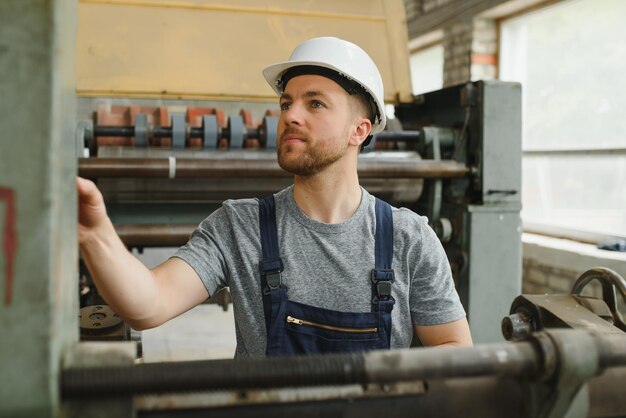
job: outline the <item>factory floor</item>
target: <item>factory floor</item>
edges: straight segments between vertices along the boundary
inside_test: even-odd
[[[229,358],[233,358],[236,343],[232,305],[225,313],[220,306],[212,304],[204,304],[196,307],[182,315],[156,328],[142,332],[143,362],[178,361]]]
[[[143,356],[143,362],[179,361],[228,358],[233,358],[236,344],[233,310],[231,304],[226,312],[220,306],[213,304],[202,304],[156,328],[141,332]],[[146,249],[143,253],[133,252],[141,261],[149,267],[153,267],[161,263],[171,256],[177,250],[173,248],[160,248],[158,249]]]

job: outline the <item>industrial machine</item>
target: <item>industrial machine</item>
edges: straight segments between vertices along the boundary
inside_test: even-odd
[[[503,334],[516,342],[479,345],[474,348],[419,348],[352,354],[281,357],[255,359],[202,361],[66,368],[60,375],[65,410],[72,416],[95,413],[124,416],[160,417],[231,416],[359,416],[482,417],[616,417],[626,415],[622,384],[626,376],[626,333],[622,317],[615,308],[616,292],[626,302],[626,280],[612,270],[597,268],[584,273],[573,287],[571,295],[521,296],[512,304],[510,316],[504,318],[502,324]],[[581,289],[592,280],[600,281],[604,290],[603,300],[580,296]],[[88,352],[91,360],[98,359],[98,351]]]
[[[520,88],[517,84],[491,81],[470,83],[419,96],[414,102],[396,105],[395,131],[387,130],[374,136],[372,150],[363,152],[359,160],[359,175],[363,186],[372,193],[398,206],[407,206],[426,216],[444,244],[452,266],[455,280],[477,342],[494,342],[500,339],[497,324],[488,325],[492,319],[506,312],[508,303],[521,291],[520,188]],[[277,119],[269,108],[261,122],[255,122],[250,111],[242,110],[239,115],[224,116],[219,108],[187,108],[186,112],[168,114],[167,108],[128,108],[97,109],[93,120],[79,123],[77,149],[88,149],[90,157],[79,160],[79,175],[94,179],[104,195],[110,215],[123,241],[130,247],[173,246],[184,244],[195,227],[226,198],[262,197],[290,185],[290,175],[278,167],[275,154]]]

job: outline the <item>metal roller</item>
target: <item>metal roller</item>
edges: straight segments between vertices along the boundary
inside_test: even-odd
[[[203,132],[203,147],[206,149],[216,149],[217,147],[219,132],[217,117],[214,115],[204,115],[203,118],[203,124],[202,128]]]
[[[277,140],[278,118],[270,116],[265,116],[262,123],[260,135],[261,142],[265,147],[267,149],[275,149],[276,147]]]
[[[171,117],[172,143],[172,147],[175,149],[184,149],[186,144],[186,132],[185,114],[181,113],[172,113]]]
[[[238,115],[228,116],[228,127],[227,125],[229,144],[231,149],[239,149],[243,148],[244,140],[247,136],[246,129],[244,125],[243,118]]]
[[[245,146],[245,141],[250,138],[258,138],[261,144],[268,149],[274,149],[276,145],[278,118],[271,116],[265,116],[260,126],[255,128],[244,125],[244,118],[239,115],[229,116],[226,127],[219,128],[219,118],[215,115],[207,115],[203,117],[203,127],[189,127],[184,120],[184,114],[173,113],[171,127],[150,127],[147,122],[147,114],[137,114],[135,126],[113,126],[97,125],[93,127],[93,137],[136,137],[136,146],[143,147],[150,145],[150,138],[172,138],[172,148],[181,149],[188,146],[187,138],[204,138],[205,148],[212,148],[214,129],[218,138],[227,138],[230,148],[239,149]],[[420,131],[402,131],[398,132],[384,131],[375,136],[375,142],[393,142],[416,143],[423,140],[424,134]],[[210,141],[206,140],[208,135]],[[212,123],[215,117],[215,124]]]
[[[146,114],[142,113],[137,113],[135,116],[135,124],[133,133],[135,138],[135,146],[140,147],[147,147],[149,143],[148,126],[148,118]]]
[[[175,177],[198,178],[205,178],[288,177],[293,176],[281,169],[275,159],[260,159],[252,158],[230,159],[175,158]],[[359,160],[358,173],[360,178],[449,178],[462,177],[468,174],[468,169],[465,165],[449,160],[435,161],[416,158],[407,158],[379,159],[368,158]],[[135,177],[172,178],[171,168],[172,164],[172,158],[84,158],[79,160],[79,175],[88,178],[115,177]]]

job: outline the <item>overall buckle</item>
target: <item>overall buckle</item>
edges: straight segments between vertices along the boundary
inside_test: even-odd
[[[264,291],[265,295],[282,287],[282,280],[281,273],[284,269],[284,266],[280,258],[276,258],[274,259],[262,260],[259,267],[260,267],[261,275],[265,277],[268,286]]]
[[[375,287],[376,293],[373,298],[372,302],[377,303],[382,300],[382,301],[386,301],[391,299],[391,284],[395,281],[394,270],[392,269],[373,269],[371,272],[371,280]]]
[[[266,280],[268,285],[269,291],[273,291],[278,289],[281,287],[282,283],[281,271],[279,270],[273,270],[275,271],[266,272],[265,275]]]

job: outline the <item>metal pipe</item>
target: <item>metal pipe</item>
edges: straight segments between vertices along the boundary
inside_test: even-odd
[[[409,349],[363,353],[262,358],[250,358],[234,360],[215,360],[168,363],[139,364],[129,367],[65,369],[62,373],[62,394],[68,398],[89,395],[105,395],[174,392],[181,391],[327,385],[383,383],[453,377],[501,376],[534,377],[540,368],[540,356],[530,342],[485,345],[472,348],[462,347]]]
[[[383,131],[375,135],[377,141],[385,142],[389,141],[406,142],[418,142],[420,139],[420,131],[400,131],[396,132],[390,131]]]
[[[412,350],[377,351],[365,354],[365,365],[369,381],[387,383],[408,380],[421,380],[458,377],[501,376],[531,377],[536,375],[541,368],[539,357],[533,345],[529,341],[516,344],[498,344],[480,345],[472,348],[460,347],[431,348]]]
[[[132,126],[116,126],[96,125],[93,129],[94,137],[135,137],[135,128]],[[376,134],[376,141],[383,141],[417,142],[420,137],[420,131],[402,131],[396,132],[388,131],[384,131]],[[152,136],[156,138],[168,137],[172,137],[172,127],[154,127],[152,131]],[[188,129],[188,136],[192,138],[201,138],[205,135],[203,128],[195,128],[193,127]],[[247,138],[259,138],[261,132],[260,128],[245,128],[244,133]],[[229,128],[219,128],[218,137],[229,137]]]
[[[250,391],[235,391],[224,394],[230,400],[218,402],[207,393],[184,395],[160,395],[157,402],[154,397],[135,397],[135,404],[140,418],[204,417],[221,418],[255,418],[264,417],[281,418],[285,417],[312,418],[323,416],[374,418],[383,416],[387,418],[414,416],[429,418],[467,417],[472,418],[519,418],[531,416],[532,409],[538,402],[529,390],[528,383],[510,378],[488,377],[465,379],[445,379],[429,381],[427,393],[416,396],[411,394],[390,396],[386,393],[383,397],[374,393],[367,397],[347,398],[338,393],[336,398],[313,399],[296,397],[296,401],[282,401],[276,390]],[[623,396],[623,383],[626,379],[626,367],[607,369],[602,375],[589,379],[589,417],[614,417],[626,415],[626,403]]]
[[[130,224],[128,225],[115,225],[116,232],[126,246],[147,246],[151,247],[158,246],[180,246],[185,244],[188,240],[191,234],[197,226],[193,224]]]
[[[61,374],[61,392],[65,398],[93,395],[125,395],[143,393],[159,393],[204,390],[319,386],[330,385],[383,383],[452,378],[463,378],[487,376],[513,377],[531,380],[550,378],[553,371],[558,370],[558,364],[552,364],[548,358],[558,346],[549,336],[559,339],[566,337],[566,345],[590,338],[590,333],[580,330],[561,330],[552,334],[540,333],[531,341],[482,345],[475,347],[457,347],[406,349],[360,353],[237,359],[143,364],[126,367],[65,369]],[[598,348],[598,365],[603,366],[626,366],[626,337],[611,335],[591,335]]]
[[[293,176],[281,169],[276,160],[246,159],[230,159],[226,160],[210,159],[176,158],[174,166],[170,158],[81,158],[78,163],[80,176],[88,178],[113,177],[143,177],[170,178],[174,177],[189,178],[232,178],[263,177],[267,178],[288,177]],[[358,173],[361,178],[455,178],[462,177],[468,174],[469,170],[465,165],[451,160],[444,160],[440,161],[411,159],[376,160],[372,158],[359,160]]]
[[[600,358],[600,367],[604,368],[609,367],[613,367],[626,366],[626,337],[615,334],[608,335],[603,335],[600,338],[602,343],[598,345],[601,353]]]
[[[132,126],[106,126],[98,125],[93,127],[93,136],[98,137],[131,137],[135,136],[135,128]]]

